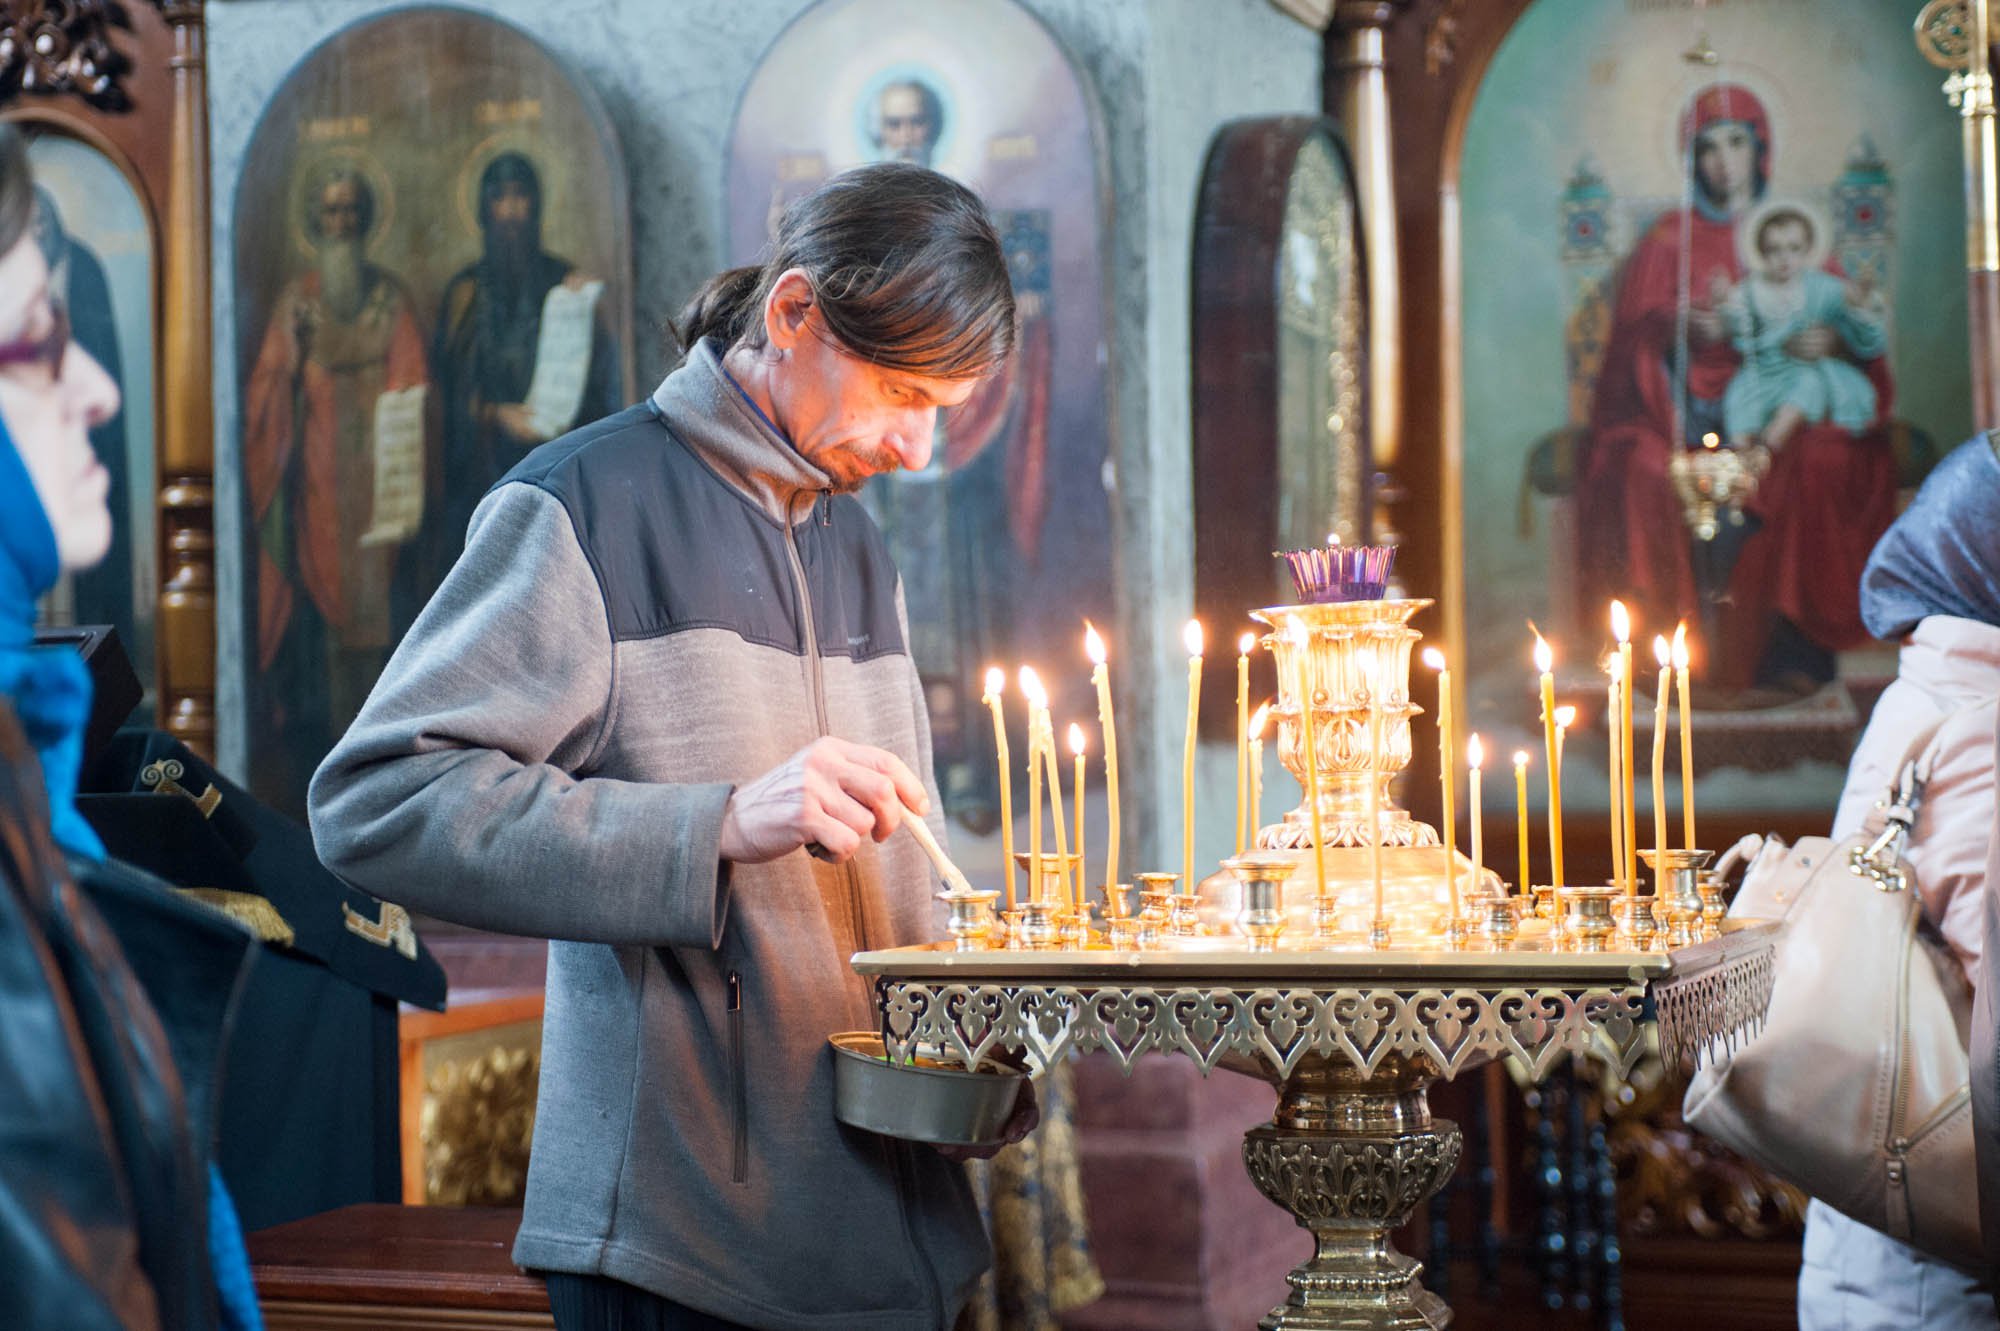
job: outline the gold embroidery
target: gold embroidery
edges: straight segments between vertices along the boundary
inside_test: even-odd
[[[254,894],[215,888],[190,887],[174,889],[181,895],[217,910],[246,927],[263,941],[289,947],[295,943],[295,930],[268,900]]]
[[[194,802],[205,818],[210,818],[222,802],[222,793],[211,783],[201,795],[197,796],[179,784],[179,779],[185,775],[185,766],[177,760],[165,759],[147,765],[140,774],[141,784],[158,794],[181,795]]]
[[[417,939],[407,910],[392,903],[382,903],[379,919],[371,921],[343,901],[342,906],[344,926],[352,933],[378,946],[392,947],[407,959],[415,960],[417,954]]]

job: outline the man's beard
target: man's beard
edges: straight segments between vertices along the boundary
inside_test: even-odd
[[[504,284],[518,283],[526,279],[531,261],[537,256],[539,247],[532,229],[527,223],[493,221],[489,223],[485,235],[484,263],[495,280]]]
[[[339,322],[352,322],[359,316],[368,294],[366,266],[360,242],[353,240],[329,240],[322,247],[318,261],[321,301],[332,317]]]
[[[802,453],[806,460],[828,476],[831,491],[841,494],[855,494],[873,477],[892,473],[902,469],[901,461],[894,451],[882,446],[867,446],[848,444],[833,446],[813,454]]]

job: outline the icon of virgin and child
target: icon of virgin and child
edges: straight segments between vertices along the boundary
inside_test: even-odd
[[[1707,683],[1721,695],[1771,701],[1808,694],[1836,676],[1836,654],[1868,641],[1858,610],[1858,580],[1872,546],[1895,514],[1897,472],[1885,425],[1893,403],[1883,294],[1867,274],[1851,279],[1829,255],[1832,239],[1814,207],[1770,193],[1777,148],[1763,101],[1739,83],[1717,83],[1698,92],[1681,116],[1678,140],[1690,175],[1685,205],[1662,214],[1634,245],[1616,285],[1610,331],[1576,468],[1581,579],[1586,605],[1624,596],[1653,624],[1683,619],[1708,629]],[[1670,476],[1678,453],[1718,446],[1738,451],[1743,481],[1728,498],[1733,518],[1713,542],[1693,540]]]

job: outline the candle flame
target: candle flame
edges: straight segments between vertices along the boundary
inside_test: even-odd
[[[1513,755],[1513,764],[1517,770],[1523,770],[1530,764],[1530,754],[1525,750],[1517,750]]]
[[[1721,442],[1719,434],[1712,432],[1706,432],[1702,437],[1701,442],[1703,447],[1710,450],[1718,448]]]
[[[1254,634],[1245,632],[1239,639],[1239,651],[1241,655],[1248,656],[1256,645],[1256,638]]]
[[[1001,694],[1004,690],[1005,684],[1005,673],[999,666],[995,665],[988,668],[985,674],[985,701]]]
[[[1442,672],[1446,667],[1446,659],[1442,651],[1435,647],[1427,647],[1422,651],[1421,658],[1425,666],[1435,671]]]
[[[1081,756],[1085,748],[1085,738],[1083,730],[1079,724],[1073,722],[1068,725],[1067,735],[1069,746],[1073,755]]]
[[[1086,620],[1086,631],[1085,646],[1087,655],[1094,665],[1104,665],[1107,657],[1104,641],[1090,622]]]
[[[1023,666],[1019,673],[1019,683],[1021,691],[1030,703],[1036,707],[1047,707],[1047,694],[1033,667]]]
[[[1183,640],[1190,658],[1203,656],[1205,641],[1204,631],[1198,619],[1190,619],[1184,629]]]
[[[1264,736],[1272,704],[1272,700],[1266,700],[1253,715],[1249,723],[1248,733],[1251,739],[1261,741]]]
[[[1552,649],[1537,631],[1535,635],[1536,643],[1533,654],[1534,662],[1538,671],[1543,674],[1547,674],[1552,671],[1553,661]]]
[[[1572,705],[1564,705],[1555,709],[1553,716],[1556,726],[1560,729],[1566,730],[1573,725],[1576,715],[1576,708]]]
[[[1484,755],[1483,741],[1476,732],[1468,736],[1465,750],[1467,765],[1475,770],[1483,767]]]
[[[1687,640],[1686,625],[1684,621],[1677,626],[1672,642],[1671,651],[1672,664],[1677,670],[1686,671],[1689,664],[1689,650]]]
[[[1662,635],[1656,635],[1654,642],[1654,654],[1660,667],[1665,668],[1670,666],[1672,658],[1672,652],[1667,638]]]
[[[1614,599],[1611,603],[1610,617],[1614,638],[1621,644],[1629,642],[1631,634],[1631,628],[1629,612],[1621,600]]]

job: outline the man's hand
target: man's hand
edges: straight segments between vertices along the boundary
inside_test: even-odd
[[[1004,1141],[982,1146],[937,1145],[933,1148],[946,1159],[961,1163],[976,1159],[990,1159],[1006,1146],[1019,1142],[1039,1125],[1040,1113],[1033,1081],[1025,1079],[1013,1111],[1002,1131]]]
[[[1832,329],[1823,324],[1811,324],[1795,333],[1784,342],[1783,349],[1787,355],[1798,360],[1810,362],[1824,358],[1835,350],[1836,336]]]
[[[845,862],[858,849],[864,836],[883,842],[896,830],[906,807],[920,815],[928,812],[930,802],[920,780],[898,757],[881,749],[830,737],[815,741],[776,769],[736,789],[725,808],[719,853],[725,861],[763,863],[809,845],[817,845],[833,863]]]
[[[1689,339],[1694,345],[1701,346],[1712,345],[1724,341],[1728,333],[1726,314],[1717,309],[1696,306],[1690,308],[1687,315]]]

